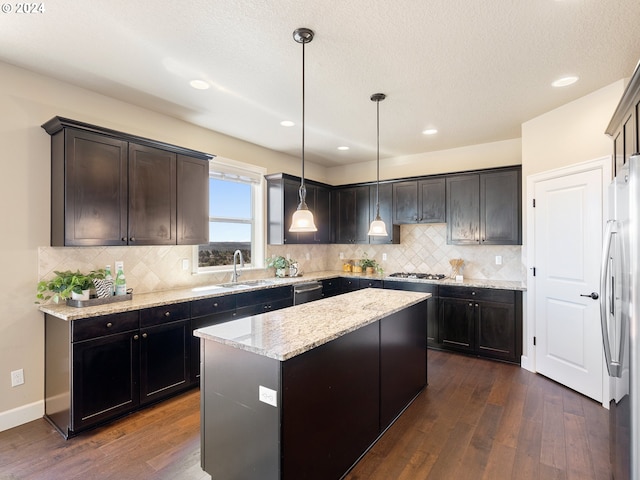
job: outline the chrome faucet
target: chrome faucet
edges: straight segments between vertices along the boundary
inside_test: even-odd
[[[237,258],[239,258],[241,268],[244,268],[244,261],[242,253],[239,249],[234,252],[233,259],[233,271],[231,279],[231,282],[238,282],[238,277],[242,274],[237,271]]]

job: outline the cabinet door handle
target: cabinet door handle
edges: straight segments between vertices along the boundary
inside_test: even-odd
[[[474,296],[477,294],[475,293],[477,292],[473,291],[472,290],[471,295],[475,295]]]
[[[218,307],[218,303],[216,301],[213,305],[213,307]]]
[[[147,336],[147,333],[143,333],[142,336],[143,338],[147,338],[148,334]]]
[[[170,317],[170,315],[171,315],[169,311],[165,312],[164,316],[166,317]]]
[[[122,237],[121,240],[122,242],[126,242],[127,241],[126,237]]]
[[[134,335],[133,339],[136,340],[140,339],[139,338],[139,335],[135,334],[137,335]]]
[[[114,325],[110,322],[108,322],[106,325],[107,328],[110,328]]]
[[[472,307],[473,307],[473,303],[469,303],[469,306]]]
[[[130,237],[130,241],[133,242],[135,242],[135,237]]]
[[[476,303],[475,306],[476,307],[478,307],[480,305]]]

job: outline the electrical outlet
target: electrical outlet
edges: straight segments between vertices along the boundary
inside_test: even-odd
[[[183,259],[182,262],[182,270],[186,271],[189,270],[189,260],[187,259]]]
[[[286,255],[286,259],[289,260],[291,259],[290,254],[291,253],[287,253]]]
[[[387,260],[387,255],[388,254],[384,253],[382,255],[382,260],[385,261]]]
[[[259,385],[259,401],[277,407],[277,391],[268,388],[261,385]]]
[[[498,255],[495,258],[495,264],[498,265],[502,265],[502,256]]]
[[[11,386],[14,387],[24,384],[24,374],[23,369],[18,369],[20,370],[11,371]]]
[[[310,260],[310,253],[307,252],[305,255],[306,260]]]
[[[342,259],[344,259],[344,253],[342,252],[339,253],[339,258]]]

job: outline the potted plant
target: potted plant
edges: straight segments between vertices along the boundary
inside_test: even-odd
[[[365,256],[366,257],[360,260],[360,264],[367,274],[374,274],[378,267],[378,265],[375,259],[370,259]]]
[[[57,304],[61,300],[65,300],[69,298],[84,300],[89,299],[89,293],[93,286],[93,278],[104,278],[104,270],[96,270],[92,271],[88,274],[83,274],[78,270],[75,272],[69,270],[65,271],[54,271],[55,276],[53,279],[40,281],[37,285],[37,292],[36,296],[38,300],[51,300]]]
[[[275,275],[278,277],[284,277],[286,274],[286,270],[289,266],[289,261],[285,257],[281,256],[274,256],[266,260],[267,266],[269,268],[275,268]]]

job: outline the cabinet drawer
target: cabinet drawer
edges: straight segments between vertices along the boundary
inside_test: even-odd
[[[236,304],[238,308],[249,306],[275,302],[281,300],[292,298],[292,286],[285,286],[281,287],[263,289],[250,292],[239,293],[237,296]]]
[[[184,319],[190,317],[190,303],[185,302],[144,309],[140,311],[140,326],[141,328],[170,322]]]
[[[193,301],[191,304],[191,312],[192,317],[195,317],[223,312],[233,310],[236,308],[236,295],[225,295],[227,296],[222,296]]]
[[[379,279],[359,279],[359,286],[361,289],[368,288],[383,288],[383,281]]]
[[[472,299],[480,301],[485,301],[507,303],[515,303],[515,291],[509,290],[492,289],[484,288],[464,287],[448,286],[442,285],[439,289],[439,297],[445,297],[467,299]]]
[[[122,313],[72,321],[72,341],[75,342],[128,331],[139,329],[139,311],[131,311]]]

